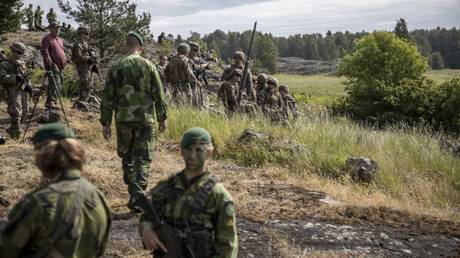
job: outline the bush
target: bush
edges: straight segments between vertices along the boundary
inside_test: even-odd
[[[416,46],[387,32],[375,32],[358,40],[357,51],[344,57],[339,65],[339,75],[347,76],[346,87],[347,96],[334,106],[336,111],[349,113],[354,118],[380,124],[399,122],[417,123],[426,119],[431,113],[431,104],[434,92],[433,82],[422,77],[428,67],[426,58],[420,55]]]
[[[441,84],[436,93],[434,100],[435,105],[432,119],[435,127],[437,128],[456,133],[460,133],[460,78],[456,78],[445,82],[446,83]]]

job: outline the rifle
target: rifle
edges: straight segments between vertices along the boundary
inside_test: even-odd
[[[21,86],[21,90],[26,91],[31,97],[32,95],[32,84],[31,86],[30,80],[26,72],[26,66],[25,62],[21,61],[17,61],[17,73],[21,75],[24,79],[24,83]]]
[[[247,56],[244,67],[242,79],[240,83],[240,89],[238,93],[238,106],[240,105],[242,98],[242,92],[245,85],[248,77],[249,61],[251,56],[254,39],[256,31],[257,24],[257,20],[254,24],[254,27],[252,32],[251,39],[248,52],[247,51]]]
[[[161,257],[166,258],[186,258],[182,253],[182,241],[180,238],[176,238],[174,234],[173,229],[171,226],[160,219],[151,201],[143,194],[138,194],[138,197],[136,201],[136,205],[142,210],[146,219],[153,224],[153,229],[158,236],[163,245],[165,246],[168,252],[161,255]]]
[[[100,79],[100,75],[99,70],[97,66],[97,57],[96,52],[94,48],[88,48],[89,55],[91,58],[91,73],[95,73]]]

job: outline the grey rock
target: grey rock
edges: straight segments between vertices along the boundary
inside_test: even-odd
[[[346,160],[346,170],[354,181],[362,183],[369,183],[373,182],[378,172],[378,163],[368,158],[360,157],[351,157]]]
[[[260,132],[257,132],[252,129],[248,128],[247,130],[246,128],[238,139],[238,142],[242,143],[246,143],[251,142],[255,140],[259,140],[263,139],[267,137],[268,136]]]
[[[448,153],[456,157],[460,157],[460,143],[459,143],[452,140],[444,139],[439,143],[441,151]]]

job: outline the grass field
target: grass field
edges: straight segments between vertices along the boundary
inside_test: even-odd
[[[328,104],[332,102],[337,98],[345,95],[345,87],[343,84],[345,77],[338,77],[333,74],[300,75],[286,74],[276,74],[275,77],[278,78],[280,84],[285,84],[289,85],[291,93],[300,101],[312,104]],[[433,80],[437,83],[441,83],[445,81],[456,77],[460,77],[460,70],[451,70],[448,69],[444,70],[433,70],[426,73],[427,77]]]

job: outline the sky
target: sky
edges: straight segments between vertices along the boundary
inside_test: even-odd
[[[130,0],[138,3],[138,12],[148,12],[152,15],[151,31],[155,36],[161,32],[170,33],[174,35],[180,34],[185,37],[189,36],[191,30],[203,34],[210,33],[218,29],[225,31],[242,31],[252,29],[254,21],[258,20],[258,31],[269,33],[279,36],[319,32],[324,33],[329,30],[333,32],[347,30],[353,32],[359,31],[390,30],[394,28],[397,19],[403,17],[407,21],[409,29],[433,28],[437,26],[449,28],[455,26],[460,28],[460,0],[302,0],[168,0]],[[24,0],[25,4],[41,5],[42,9],[48,10],[51,6],[58,11],[57,2],[52,0]],[[64,14],[59,14],[59,20],[66,22]],[[68,0],[72,3],[76,1]]]

